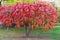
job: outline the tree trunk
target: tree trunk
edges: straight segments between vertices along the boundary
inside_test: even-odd
[[[29,32],[30,34],[31,30],[28,26],[25,27],[26,33],[26,37],[29,37]]]

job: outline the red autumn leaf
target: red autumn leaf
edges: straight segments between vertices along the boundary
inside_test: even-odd
[[[29,28],[29,24],[32,26],[31,28],[34,29],[34,28],[38,28],[39,26],[42,27],[42,29],[46,30],[46,29],[51,29],[56,23],[58,18],[57,15],[56,9],[49,2],[32,2],[32,3],[28,3],[28,2],[20,2],[20,3],[17,3],[9,6],[0,7],[0,20],[3,20],[1,22],[2,22],[7,25],[7,26],[10,25],[11,26],[13,23],[16,24],[16,26],[17,28],[20,28],[21,25],[24,25],[24,27],[27,26],[25,24],[27,24]],[[47,23],[49,24],[47,25]],[[12,22],[11,22],[12,21]],[[33,21],[33,22],[32,22]],[[21,25],[20,24],[21,24]]]

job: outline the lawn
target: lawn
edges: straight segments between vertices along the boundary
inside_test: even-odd
[[[60,38],[60,26],[58,24],[57,26],[53,26],[55,27],[51,30],[48,30],[44,32],[40,32],[40,28],[34,30],[29,34],[35,35],[39,35],[43,37],[46,36],[49,36],[50,39],[55,40],[59,40]],[[6,29],[1,29],[0,27],[0,40],[1,38],[12,37],[18,37],[24,35],[25,31],[23,28],[18,29],[16,28],[11,28],[7,31]],[[47,37],[47,38],[48,38],[49,37]]]

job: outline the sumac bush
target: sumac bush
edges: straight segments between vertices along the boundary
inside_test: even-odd
[[[41,27],[43,31],[44,30],[49,29],[51,30],[54,25],[56,24],[58,17],[57,18],[57,13],[55,9],[50,3],[46,2],[34,2],[30,3],[26,2],[19,2],[21,3],[17,3],[13,5],[6,6],[0,7],[0,22],[1,22],[7,26],[8,27],[9,26],[13,26],[11,25],[15,24],[15,27],[20,28],[21,24],[25,29],[26,25],[27,27],[32,29],[33,30],[35,28]]]

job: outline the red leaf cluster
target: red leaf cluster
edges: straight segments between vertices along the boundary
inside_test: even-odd
[[[30,27],[33,31],[34,28],[38,28],[39,26],[42,27],[43,30],[50,29],[56,24],[58,18],[57,17],[57,13],[55,9],[50,3],[44,2],[35,2],[31,3],[25,2],[20,2],[22,3],[17,3],[13,5],[8,6],[0,7],[0,21],[4,24],[6,24],[6,26],[12,26],[12,24],[16,24],[17,27],[20,28],[20,25],[27,26],[27,24],[29,28]]]

